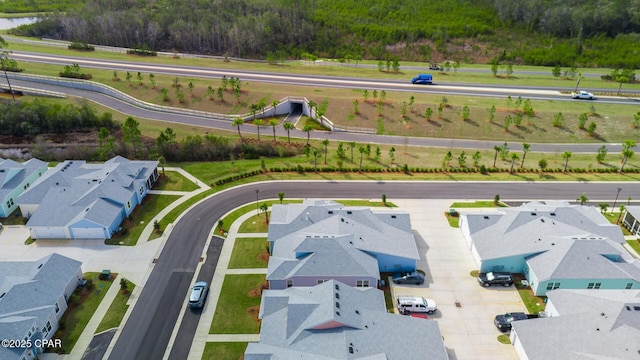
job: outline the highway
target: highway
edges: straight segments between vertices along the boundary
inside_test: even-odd
[[[284,192],[287,198],[378,199],[385,193],[389,201],[396,199],[492,199],[497,193],[503,201],[515,202],[531,200],[563,199],[573,201],[585,191],[592,204],[605,201],[612,202],[618,187],[622,188],[619,199],[625,199],[630,196],[634,199],[640,198],[640,182],[613,183],[521,182],[388,182],[382,181],[360,182],[328,181],[274,181],[241,186],[217,193],[192,209],[176,223],[137,302],[108,359],[161,359],[164,355],[174,326],[179,326],[180,330],[168,358],[173,359],[186,359],[199,317],[198,313],[189,313],[180,324],[176,324],[180,311],[187,305],[183,302],[201,256],[206,252],[206,262],[210,264],[202,267],[211,269],[211,262],[217,262],[221,241],[213,241],[215,249],[203,249],[217,220],[227,212],[237,207],[256,200],[255,190],[259,190],[260,199],[278,199],[278,192]],[[196,279],[210,281],[214,273],[209,270],[205,276],[199,273]]]

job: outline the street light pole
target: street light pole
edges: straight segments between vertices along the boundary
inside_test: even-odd
[[[259,191],[261,190],[257,189],[255,190],[256,194],[256,209],[259,214],[259,204],[258,206],[259,198]]]
[[[611,211],[611,215],[612,214],[616,206],[616,205],[618,198],[619,195],[622,189],[623,188],[618,187],[617,190],[617,194],[614,201]]]

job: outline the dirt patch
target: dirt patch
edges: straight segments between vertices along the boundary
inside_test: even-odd
[[[247,307],[246,313],[251,317],[257,322],[259,322],[260,321],[258,317],[260,308],[259,305],[255,305],[257,306],[252,306],[248,308]]]
[[[263,290],[268,289],[268,283],[267,281],[263,281],[258,287],[252,289],[248,292],[248,296],[251,297],[261,297]]]
[[[262,262],[268,262],[270,256],[268,251],[265,249],[263,249],[261,253],[257,256],[257,259]]]

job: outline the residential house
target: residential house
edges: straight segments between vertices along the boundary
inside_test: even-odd
[[[395,210],[373,210],[367,207],[344,206],[336,202],[324,200],[306,200],[301,204],[273,205],[268,234],[270,253],[288,257],[282,254],[293,254],[298,246],[308,237],[329,238],[351,235],[351,244],[356,248],[376,258],[380,272],[403,271],[414,271],[419,257],[415,238],[411,228],[409,213]],[[283,250],[277,249],[283,246]]]
[[[633,234],[640,236],[640,206],[626,206],[622,220],[623,225]]]
[[[18,197],[25,191],[41,176],[47,171],[47,163],[37,159],[31,159],[23,163],[19,163],[12,160],[0,158],[0,217],[7,217],[13,213],[18,207]]]
[[[313,287],[291,287],[284,290],[266,290],[263,295],[259,316],[262,320],[259,343],[249,343],[244,355],[244,360],[281,359],[384,359],[388,360],[437,359],[449,359],[437,322],[393,314],[386,311],[383,292],[375,288],[354,288],[333,279]]]
[[[29,219],[26,225],[29,229],[32,238],[39,239],[109,239],[118,229],[122,221],[130,215],[136,206],[140,204],[158,178],[157,161],[133,161],[117,156],[101,164],[90,164],[83,161],[65,161],[50,170],[17,199],[23,215]]]
[[[308,236],[294,249],[279,245],[274,250],[274,254],[270,257],[267,272],[267,278],[270,289],[283,289],[293,286],[314,286],[330,279],[337,280],[350,286],[357,287],[376,287],[380,276],[377,260],[372,256],[354,247],[354,234],[338,236]]]
[[[465,214],[461,216],[460,225],[468,246],[481,272],[500,271],[524,274],[536,295],[544,295],[546,291],[558,288],[613,288],[617,289],[636,288],[640,286],[640,264],[629,255],[621,245],[625,242],[623,234],[618,226],[609,222],[595,207],[575,205],[560,201],[549,201],[545,203],[535,202],[528,203],[516,208],[506,208],[491,212]]]
[[[640,355],[640,297],[640,290],[563,290],[559,289],[548,292],[546,313],[550,317],[513,322],[510,337],[517,354],[523,360],[537,360],[558,359],[571,360],[594,359],[638,359]]]
[[[45,339],[50,340],[58,328],[58,323],[67,308],[68,300],[82,279],[81,262],[54,253],[36,261],[0,262],[0,334],[3,339],[16,339],[31,340],[32,347],[25,348],[14,348],[0,347],[0,359],[7,360],[35,359],[37,355],[43,351],[35,340]]]

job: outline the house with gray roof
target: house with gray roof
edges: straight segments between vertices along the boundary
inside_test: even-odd
[[[574,238],[572,239],[557,239],[551,249],[526,258],[524,273],[534,293],[539,296],[545,295],[549,291],[560,288],[565,289],[640,289],[640,260],[635,259],[618,243],[607,238],[599,239]]]
[[[18,207],[18,197],[25,191],[30,188],[33,183],[47,171],[47,163],[35,158],[21,163],[8,159],[4,159],[0,158],[0,217],[7,217],[13,213]]]
[[[355,288],[333,280],[311,287],[292,287],[282,290],[266,290],[263,295],[259,316],[262,320],[259,343],[249,343],[244,355],[244,360],[283,359],[301,358],[306,359],[373,359],[398,360],[426,359],[449,359],[437,322],[393,314],[386,311],[383,292],[375,288]]]
[[[546,311],[548,317],[544,318],[513,322],[510,339],[520,359],[566,359],[571,360],[594,359],[638,359],[640,355],[640,297],[640,290],[563,290],[559,289],[548,292]]]
[[[117,230],[123,220],[131,214],[136,206],[140,204],[158,178],[157,161],[133,161],[117,156],[101,164],[91,164],[84,161],[65,161],[52,168],[17,199],[23,215],[29,219],[26,225],[29,229],[32,238],[39,239],[109,239]]]
[[[640,237],[640,206],[627,206],[625,209],[624,214],[622,218],[622,223],[631,233],[636,235]]]
[[[515,208],[502,208],[492,212],[462,214],[460,218],[460,226],[468,246],[481,272],[500,271],[519,273],[524,272],[525,258],[550,250],[560,241],[576,238],[597,239],[606,238],[621,244],[625,242],[623,234],[618,226],[610,223],[595,207],[575,205],[559,201],[548,201],[546,202],[531,202]]]
[[[354,236],[351,234],[339,236],[324,237],[316,236],[308,236],[291,252],[280,251],[285,247],[278,247],[274,249],[274,253],[269,260],[266,278],[269,282],[269,289],[283,289],[293,286],[314,286],[330,279],[337,280],[350,286],[357,287],[364,287],[377,286],[380,275],[376,258],[356,248],[353,242]]]
[[[0,359],[7,360],[33,359],[44,350],[38,347],[36,340],[45,339],[50,340],[58,328],[58,322],[67,308],[68,300],[82,279],[81,262],[55,253],[35,261],[20,261],[0,262],[0,334],[3,339],[30,339],[33,346],[26,348],[12,348],[0,347]]]
[[[305,200],[302,204],[273,205],[268,234],[270,254],[287,258],[296,253],[296,249],[308,238],[317,238],[328,239],[350,235],[349,244],[358,249],[376,258],[380,272],[401,271],[414,271],[419,257],[415,238],[411,228],[409,213],[395,210],[373,210],[367,207],[346,206],[332,201],[324,200]]]

